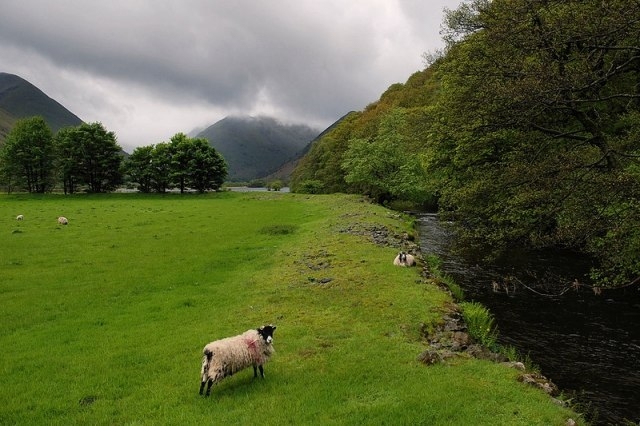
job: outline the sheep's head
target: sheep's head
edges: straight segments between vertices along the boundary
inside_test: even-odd
[[[266,325],[262,326],[259,328],[257,330],[260,336],[264,339],[266,343],[270,344],[273,340],[273,334],[276,328],[276,326],[271,324],[270,325]]]

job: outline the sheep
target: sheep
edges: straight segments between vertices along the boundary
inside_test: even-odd
[[[407,266],[414,266],[416,265],[415,258],[413,255],[405,253],[406,252],[402,251],[394,258],[393,265],[406,267]]]
[[[65,225],[69,224],[68,223],[68,219],[66,217],[60,216],[62,217],[58,217],[57,222],[58,220],[58,224]]]
[[[21,221],[25,218],[24,217],[21,213],[20,215],[17,215],[16,220]]]
[[[262,378],[264,378],[263,364],[268,361],[271,356],[275,351],[272,344],[273,336],[276,326],[271,324],[262,326],[257,329],[248,330],[240,335],[226,338],[208,343],[203,350],[201,373],[201,380],[199,394],[202,395],[206,383],[207,385],[205,396],[209,396],[212,385],[237,372],[252,366],[254,371],[254,378],[257,378],[257,370],[259,369]]]

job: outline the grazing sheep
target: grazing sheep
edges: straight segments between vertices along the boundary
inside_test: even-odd
[[[67,225],[68,223],[68,219],[65,217],[61,217],[63,216],[59,217],[58,218],[58,223],[62,225]]]
[[[24,216],[21,214],[17,216],[16,219],[16,220],[20,221],[24,219]]]
[[[410,266],[414,266],[416,265],[414,256],[401,251],[395,258],[393,264],[397,266],[404,266],[402,267]]]
[[[252,365],[256,379],[258,368],[262,377],[264,378],[263,364],[268,361],[270,357],[275,351],[272,345],[273,333],[276,329],[276,325],[266,325],[256,329],[249,330],[240,335],[211,342],[204,347],[203,352],[201,374],[200,395],[202,395],[206,383],[208,382],[205,396],[209,396],[212,385],[233,374]]]

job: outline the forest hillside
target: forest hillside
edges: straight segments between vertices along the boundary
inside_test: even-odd
[[[413,74],[404,84],[395,84],[363,110],[350,115],[311,147],[292,174],[292,190],[299,192],[349,192],[366,194],[381,203],[402,208],[437,208],[442,216],[456,222],[459,234],[471,247],[478,246],[493,254],[516,246],[569,248],[593,256],[598,263],[591,276],[600,286],[622,286],[640,283],[640,159],[640,3],[623,1],[531,0],[498,1],[472,0],[446,13],[442,31],[447,48],[437,55],[425,54],[426,68]]]

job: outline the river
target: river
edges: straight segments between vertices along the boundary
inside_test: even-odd
[[[494,314],[499,333],[499,343],[515,347],[521,355],[528,355],[534,364],[566,394],[570,396],[593,425],[622,424],[627,421],[640,422],[640,289],[638,285],[618,290],[604,290],[601,295],[596,295],[585,277],[589,265],[586,259],[567,253],[527,253],[513,252],[491,265],[481,264],[457,253],[454,238],[438,220],[435,214],[418,214],[418,223],[422,255],[435,254],[442,260],[442,270],[453,278],[464,290],[466,300],[479,301]],[[570,286],[576,282],[576,289]]]

